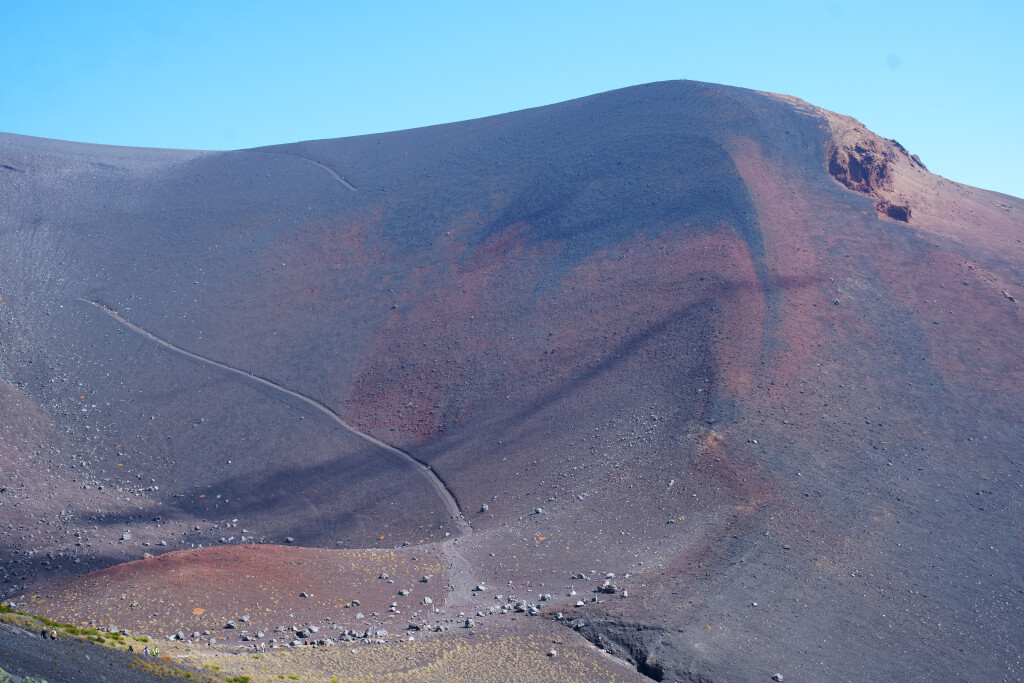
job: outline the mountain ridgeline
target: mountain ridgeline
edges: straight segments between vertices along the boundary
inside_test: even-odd
[[[242,542],[350,549],[446,544],[478,581],[527,594],[546,593],[576,632],[654,680],[842,680],[999,680],[1023,677],[1024,548],[1020,538],[1024,385],[1024,201],[940,179],[897,142],[876,136],[856,121],[786,96],[684,81],[650,84],[484,119],[398,132],[226,152],[113,148],[0,134],[0,339],[1,585],[6,597],[44,590],[149,553]],[[609,573],[629,597],[590,600],[590,579]],[[478,596],[455,592],[448,603],[470,605]]]

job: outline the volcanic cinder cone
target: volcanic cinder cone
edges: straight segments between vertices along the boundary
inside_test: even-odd
[[[6,593],[72,594],[98,582],[46,586],[151,553],[221,544],[262,543],[329,548],[387,548],[432,544],[453,587],[444,608],[471,613],[495,603],[493,591],[545,602],[586,638],[658,680],[852,680],[996,680],[1024,677],[1021,507],[1024,382],[1024,201],[941,179],[895,141],[879,138],[856,121],[783,96],[693,82],[651,84],[486,119],[385,134],[229,152],[131,150],[0,135],[0,400],[3,516],[0,537]]]

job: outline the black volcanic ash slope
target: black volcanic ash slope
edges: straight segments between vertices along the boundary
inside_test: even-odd
[[[173,537],[171,548],[240,536],[325,546],[393,545],[443,538],[457,529],[436,490],[414,465],[371,446],[307,403],[244,376],[247,372],[322,404],[349,424],[428,463],[457,499],[475,531],[463,553],[487,581],[528,593],[587,596],[608,571],[631,594],[564,608],[586,636],[664,680],[755,680],[776,673],[807,680],[987,679],[1022,676],[1021,412],[1022,201],[933,177],[897,147],[843,118],[789,98],[700,83],[676,82],[636,87],[503,116],[403,132],[223,153],[101,148],[7,136],[2,139],[2,376],[13,388],[3,457],[22,468],[8,486],[66,486],[69,509],[59,524],[24,497],[16,528],[2,529],[8,581],[18,586],[69,573],[134,557],[140,549],[120,537]],[[829,174],[828,158],[855,158],[858,147],[874,150],[890,183],[881,198],[854,193]],[[125,327],[84,297],[173,346],[239,371],[198,362]],[[912,207],[904,222],[878,212],[881,199]],[[97,482],[116,487],[108,499],[92,498]]]

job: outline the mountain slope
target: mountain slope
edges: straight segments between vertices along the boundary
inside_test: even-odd
[[[4,486],[59,491],[69,510],[30,496],[5,504],[18,525],[3,532],[9,581],[19,588],[138,557],[138,542],[169,541],[172,549],[227,539],[379,548],[450,538],[476,578],[526,594],[551,593],[585,636],[664,680],[754,680],[778,671],[798,679],[985,678],[1021,671],[1021,443],[1024,201],[938,179],[897,143],[874,136],[855,121],[783,96],[692,82],[650,84],[486,119],[393,133],[221,153],[101,148],[7,136],[2,139],[2,263],[4,457],[20,478]],[[473,528],[467,533],[417,462],[428,466]],[[590,593],[610,571],[630,598]],[[360,438],[359,432],[402,450],[412,462]],[[599,599],[576,609],[570,589]]]

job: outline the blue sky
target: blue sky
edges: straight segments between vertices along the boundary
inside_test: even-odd
[[[0,0],[0,131],[106,144],[221,149],[386,131],[486,116],[652,81],[685,78],[790,94],[864,121],[875,133],[897,139],[941,176],[1024,197],[1024,138],[1018,125],[1024,106],[1024,3],[1016,2],[837,2],[506,2],[502,3],[390,2],[63,2]]]

